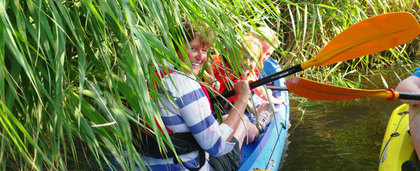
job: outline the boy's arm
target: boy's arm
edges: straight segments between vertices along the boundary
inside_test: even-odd
[[[420,78],[416,76],[409,76],[409,77],[405,79],[399,83],[395,90],[399,92],[409,92],[420,93]],[[406,100],[401,100],[401,102],[406,103],[412,104],[416,104],[416,105],[420,104],[420,101]]]
[[[230,140],[233,136],[233,135],[237,130],[239,126],[239,124],[244,124],[243,121],[244,117],[243,112],[244,114],[251,93],[250,92],[249,85],[248,81],[242,80],[235,84],[235,92],[237,95],[237,101],[235,101],[234,106],[237,110],[231,109],[231,110],[228,116],[223,122],[224,123],[230,126],[233,130],[232,134],[229,136],[227,140],[230,141]]]
[[[268,95],[265,90],[264,87],[260,86],[262,87],[258,87],[254,89],[255,94],[260,97],[264,100],[268,101]],[[280,96],[276,98],[271,95],[272,93],[273,92],[269,89],[267,89],[268,93],[270,94],[270,98],[271,102],[275,104],[279,104],[284,103],[285,105],[285,102],[283,98],[283,97]]]

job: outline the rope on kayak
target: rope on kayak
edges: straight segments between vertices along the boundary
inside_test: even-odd
[[[403,119],[406,115],[406,114],[410,113],[407,111],[403,111],[405,112],[401,112],[397,114],[402,115],[396,128],[394,132],[394,133],[391,134],[389,139],[386,142],[384,146],[384,149],[383,149],[381,154],[380,163],[383,163],[386,159],[388,157],[387,155],[387,151],[389,143],[392,137],[396,137],[400,135],[401,134],[397,132],[400,125]]]

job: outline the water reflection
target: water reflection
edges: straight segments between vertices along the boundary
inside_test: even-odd
[[[290,141],[280,170],[378,170],[380,148],[389,118],[393,110],[402,103],[398,100],[389,102],[384,99],[372,98],[363,98],[355,100],[337,102],[317,101],[310,101],[298,107],[299,101],[304,99],[295,97],[292,92],[290,102],[291,109],[290,116],[291,126],[288,139]],[[402,79],[409,76],[411,72],[403,67],[384,70],[376,70],[374,75],[358,79],[359,77],[347,78],[351,80],[361,80],[361,89],[387,89],[384,87],[396,87],[398,81],[397,74]]]
[[[377,170],[378,166],[378,158],[383,137],[389,117],[393,109],[401,103],[397,100],[389,102],[384,99],[368,98],[364,98],[356,100],[337,102],[313,101],[302,107],[303,112],[295,107],[291,109],[291,121],[292,125],[289,138],[290,143],[287,150],[287,156],[284,164],[281,170]],[[291,101],[291,106],[297,106],[297,101]]]

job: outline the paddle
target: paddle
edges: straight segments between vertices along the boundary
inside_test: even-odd
[[[290,78],[285,82],[289,90],[297,95],[308,98],[308,99],[321,100],[335,101],[350,100],[365,97],[371,97],[384,98],[390,101],[396,99],[416,100],[420,100],[420,94],[416,93],[400,92],[396,92],[392,89],[375,90],[371,90],[355,89],[347,88],[331,85],[326,84],[297,77],[293,77],[295,78]]]
[[[280,91],[288,91],[287,87],[285,86],[267,86],[268,89]]]
[[[402,12],[392,13],[384,14],[369,18],[353,25],[339,34],[328,43],[319,53],[315,58],[309,60],[285,70],[265,77],[249,84],[251,89],[252,89],[303,70],[313,66],[324,66],[359,57],[382,51],[408,42],[417,37],[420,33],[420,28],[418,23],[414,17],[410,13]],[[235,94],[234,90],[231,90],[221,95],[226,98],[234,96]],[[222,99],[219,95],[215,98],[212,97],[211,102],[214,102]]]

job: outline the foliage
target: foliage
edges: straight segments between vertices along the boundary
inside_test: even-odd
[[[160,84],[155,71],[158,67],[167,69],[169,63],[181,70],[191,64],[182,62],[175,54],[174,44],[183,44],[185,34],[182,27],[178,27],[184,17],[195,23],[200,22],[208,29],[214,30],[218,38],[213,43],[216,53],[226,53],[223,49],[228,46],[235,50],[230,53],[239,54],[237,38],[261,25],[268,25],[279,33],[279,39],[283,42],[276,56],[286,67],[315,56],[324,45],[337,34],[349,26],[370,16],[395,11],[409,11],[418,16],[419,1],[320,1],[294,2],[283,0],[270,1],[262,0],[208,0],[204,1],[182,0],[114,0],[102,1],[72,0],[62,1],[42,0],[12,1],[0,0],[0,79],[0,143],[0,166],[2,170],[16,169],[25,170],[100,168],[112,167],[111,163],[118,161],[124,169],[145,168],[139,154],[132,144],[133,140],[131,123],[140,128],[155,131],[159,143],[170,142],[166,132],[160,132],[154,120],[162,122],[158,116],[156,102],[159,98],[154,82]],[[397,61],[410,62],[414,53],[406,51],[411,46],[402,46],[386,52],[380,57],[369,56],[329,67],[309,69],[305,74],[322,79],[340,71],[351,72]],[[239,73],[239,61],[231,61],[233,65]],[[411,48],[417,50],[418,43]]]

